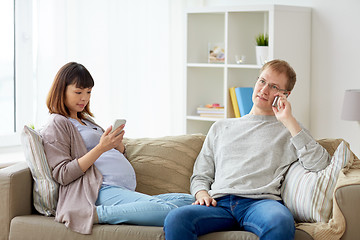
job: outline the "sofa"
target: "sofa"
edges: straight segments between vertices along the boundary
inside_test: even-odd
[[[158,227],[127,225],[109,225],[95,224],[91,235],[83,235],[67,229],[64,224],[55,222],[53,216],[48,217],[38,213],[33,206],[33,180],[31,172],[25,161],[0,169],[0,240],[9,240],[32,239],[36,240],[47,239],[58,240],[62,239],[107,240],[121,239],[128,240],[155,239],[165,239],[163,229]],[[194,162],[202,146],[205,136],[201,135],[183,135],[153,138],[124,139],[126,146],[127,156],[134,168],[137,176],[137,191],[153,195],[170,192],[189,192],[189,179],[191,175]],[[338,186],[334,192],[334,206],[338,207],[340,214],[334,212],[329,222],[323,223],[297,223],[295,239],[335,239],[340,238],[346,240],[360,239],[360,174],[359,169],[348,167],[343,174],[345,179],[350,174],[352,179],[342,186]],[[234,231],[215,232],[199,237],[200,240],[254,240],[259,238],[250,232]],[[341,139],[326,139],[317,141],[333,154]],[[353,154],[353,163],[358,163],[357,157]],[[325,228],[326,230],[321,238],[321,231]],[[340,220],[333,218],[340,215]]]

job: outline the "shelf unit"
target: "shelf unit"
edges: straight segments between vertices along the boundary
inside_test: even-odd
[[[212,123],[219,119],[199,117],[196,113],[196,108],[201,105],[219,103],[224,106],[226,119],[234,117],[232,106],[229,95],[229,87],[254,87],[261,66],[256,64],[255,37],[261,33],[267,33],[269,37],[269,59],[282,59],[288,61],[297,73],[297,82],[293,91],[289,97],[295,117],[306,127],[309,127],[310,81],[310,64],[311,8],[303,7],[276,5],[254,5],[252,6],[240,6],[234,7],[189,9],[186,13],[186,46],[185,80],[186,90],[185,119],[186,133],[201,133],[206,134]],[[208,47],[209,43],[222,43],[225,51],[225,63],[208,63]],[[246,57],[244,64],[236,64],[235,55],[242,55]]]

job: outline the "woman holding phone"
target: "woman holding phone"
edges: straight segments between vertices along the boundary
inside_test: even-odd
[[[195,199],[189,194],[173,193],[151,196],[136,192],[136,178],[134,169],[126,158],[125,147],[122,141],[125,133],[123,124],[113,131],[111,126],[104,131],[100,126],[93,121],[89,103],[94,82],[89,72],[82,64],[71,62],[65,65],[58,71],[47,97],[47,106],[51,115],[48,123],[41,131],[46,156],[54,178],[60,185],[55,220],[61,222],[74,231],[85,234],[90,234],[94,223],[118,224],[122,223],[155,226],[162,226],[167,213],[171,210],[180,206],[191,204]]]

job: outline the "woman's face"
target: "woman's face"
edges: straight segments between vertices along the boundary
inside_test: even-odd
[[[90,99],[91,95],[91,92],[92,88],[79,88],[74,84],[67,86],[65,94],[65,104],[68,109],[69,109],[70,113],[70,117],[73,118],[77,119],[77,114],[78,112],[82,112],[88,103]]]

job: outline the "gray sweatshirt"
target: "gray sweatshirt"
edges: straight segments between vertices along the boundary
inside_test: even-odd
[[[289,131],[285,128],[283,124],[277,120],[275,116],[251,115],[247,115],[240,118],[226,119],[215,122],[210,129],[195,163],[193,174],[191,178],[191,192],[194,196],[199,190],[207,190],[212,198],[216,198],[227,195],[235,195],[250,198],[266,198],[280,200],[280,187],[286,172],[291,164],[298,160],[304,168],[313,171],[318,171],[323,169],[329,164],[330,158],[328,152],[311,137],[307,130],[301,130],[296,136],[292,137]]]

